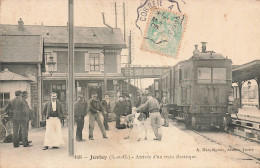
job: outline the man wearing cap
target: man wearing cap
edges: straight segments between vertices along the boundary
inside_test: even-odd
[[[126,108],[125,115],[128,115],[132,113],[132,103],[130,99],[130,96],[127,94],[125,97],[126,104]]]
[[[108,114],[110,113],[111,109],[109,97],[109,94],[106,93],[104,98],[101,102],[102,108],[103,108],[102,112],[104,120],[104,121],[103,123],[106,131],[109,131],[108,120]]]
[[[114,126],[118,129],[122,129],[126,128],[125,124],[121,125],[120,122],[120,117],[124,115],[125,115],[126,107],[126,102],[123,96],[119,96],[119,99],[115,106],[114,111],[114,112],[116,115],[116,126]]]
[[[28,93],[27,91],[23,91],[22,94],[22,98],[26,105],[26,109],[29,113],[29,119],[27,123],[27,133],[29,129],[29,121],[34,118],[34,114],[28,103],[26,99],[28,98]],[[19,139],[21,145],[22,139],[22,131],[20,126],[19,135]],[[28,140],[29,144],[30,143],[33,142]],[[27,135],[28,137],[28,132]]]
[[[62,136],[61,125],[61,121],[63,118],[63,113],[61,103],[60,104],[57,100],[57,94],[54,92],[52,92],[51,95],[51,100],[47,102],[44,106],[43,113],[44,117],[46,120],[46,128],[44,142],[44,146],[43,150],[46,150],[50,147],[48,146],[52,146],[52,148],[57,149],[59,148],[59,146],[64,144],[64,141]]]
[[[103,137],[103,138],[107,138],[103,123],[101,121],[100,115],[102,115],[102,107],[100,102],[97,97],[97,93],[95,92],[93,92],[92,95],[92,97],[89,102],[89,112],[90,110],[89,119],[89,138],[90,140],[94,140],[93,136],[93,132],[95,124],[95,121],[97,121],[99,127],[102,133]]]
[[[33,145],[29,145],[28,140],[28,133],[27,126],[29,119],[29,111],[27,110],[27,106],[22,98],[22,91],[16,91],[15,94],[16,97],[10,101],[5,110],[9,113],[8,114],[12,116],[13,124],[13,146],[16,147],[14,148],[19,147],[19,137],[18,132],[20,127],[21,127],[23,134],[22,133],[23,145],[25,147],[30,147]]]
[[[76,141],[80,142],[81,141],[85,141],[85,139],[82,139],[82,131],[84,127],[84,119],[87,113],[87,103],[85,101],[83,96],[79,94],[77,102],[75,104],[74,113],[75,121],[77,124],[76,137]]]
[[[169,119],[168,115],[169,117],[168,106],[167,108],[168,104],[168,99],[166,98],[167,96],[167,92],[164,92],[163,95],[163,97],[160,104],[162,112],[161,110],[161,112],[164,119],[164,123],[163,126],[168,127],[169,125]]]
[[[153,139],[156,140],[161,141],[162,137],[161,124],[160,122],[161,118],[160,111],[159,113],[160,106],[157,100],[151,96],[151,93],[148,93],[147,95],[147,99],[146,103],[141,105],[137,110],[138,111],[148,110],[150,117],[151,121],[151,125],[153,129],[154,133],[156,137],[156,138]]]

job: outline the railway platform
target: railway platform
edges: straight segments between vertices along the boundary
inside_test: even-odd
[[[255,106],[243,106],[243,108],[239,109],[239,114],[238,112],[237,116],[233,114],[232,116],[232,120],[233,128],[234,128],[233,132],[229,132],[231,133],[257,142],[260,143],[260,110]]]
[[[171,122],[170,127],[162,127],[163,136],[162,141],[153,141],[154,135],[148,118],[147,124],[148,130],[148,140],[137,141],[134,137],[130,139],[124,139],[129,133],[128,129],[118,130],[114,128],[115,122],[109,122],[110,129],[107,133],[109,139],[103,139],[100,131],[96,123],[94,134],[94,141],[87,140],[88,135],[88,115],[85,119],[85,126],[83,132],[83,138],[87,139],[85,142],[75,142],[75,153],[73,157],[68,157],[68,127],[62,128],[64,138],[66,145],[58,149],[42,150],[45,130],[43,128],[30,130],[28,139],[32,140],[33,147],[29,148],[13,148],[12,144],[8,143],[0,143],[1,167],[10,167],[11,164],[17,168],[22,167],[30,168],[52,167],[55,165],[55,167],[115,167],[121,168],[136,167],[164,168],[169,167],[180,167],[184,168],[197,167],[203,168],[204,167],[258,167],[260,163],[258,159],[253,159],[233,148],[228,145],[232,143],[240,144],[241,150],[260,150],[259,145],[255,147],[241,139],[229,137],[225,140],[225,145],[212,142],[199,135],[192,132]],[[16,160],[9,160],[10,156]],[[219,136],[217,133],[215,136]]]
[[[241,108],[240,109],[239,107],[238,118],[243,119],[249,120],[251,121],[260,122],[260,110],[255,106],[248,106],[246,105]],[[233,113],[232,116],[234,118],[236,117]]]

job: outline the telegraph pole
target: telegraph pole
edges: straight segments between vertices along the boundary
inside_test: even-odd
[[[130,71],[131,57],[131,32],[130,30],[129,40],[129,44],[128,51],[129,51],[128,58],[128,75],[127,90],[127,91],[129,95],[129,91],[130,81],[131,83],[130,78]]]
[[[124,41],[126,41],[126,29],[125,26],[126,28],[125,23],[125,2],[123,2],[123,16],[124,30]]]
[[[117,28],[117,5],[115,1],[115,28]]]
[[[107,79],[106,68],[105,70],[106,66],[106,63],[105,58],[107,54],[106,55],[106,51],[104,48],[103,52],[104,56],[103,62],[104,60],[104,68],[103,66],[104,70],[104,95],[103,96],[106,94],[107,90]]]
[[[74,25],[74,3],[73,1],[75,0],[69,0],[68,6],[68,10],[69,16],[68,15],[69,25],[69,35],[68,54],[68,69],[69,73],[68,82],[68,92],[69,90],[67,102],[68,104],[68,114],[69,130],[68,128],[69,134],[69,156],[73,156],[74,154],[74,87],[75,83],[74,76],[74,41],[73,37],[74,29],[73,31]]]

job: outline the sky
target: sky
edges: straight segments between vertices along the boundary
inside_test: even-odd
[[[260,35],[259,31],[260,27],[260,0],[217,0],[177,0],[180,6],[181,11],[186,14],[188,18],[186,26],[186,30],[183,35],[178,58],[172,58],[144,51],[140,49],[143,39],[139,31],[135,25],[135,21],[137,18],[137,9],[144,0],[116,0],[118,12],[118,26],[123,32],[123,18],[122,5],[124,1],[126,5],[126,34],[128,38],[130,30],[132,33],[133,65],[145,65],[170,66],[174,65],[180,61],[190,58],[194,49],[194,45],[198,44],[200,50],[202,41],[208,42],[207,46],[207,50],[212,50],[230,58],[235,65],[240,65],[260,58],[260,46],[259,48]],[[31,25],[38,24],[63,26],[67,24],[68,16],[68,0],[0,0],[0,24],[17,24],[18,19],[22,18],[25,25]],[[74,0],[74,22],[75,26],[104,27],[101,13],[105,12],[106,22],[115,28],[114,4],[115,0]],[[153,0],[156,2],[160,1],[164,4],[169,3],[165,0]]]

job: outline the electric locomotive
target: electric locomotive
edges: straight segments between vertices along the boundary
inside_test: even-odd
[[[157,94],[161,96],[166,93],[169,101],[169,112],[174,114],[177,119],[182,119],[185,121],[185,125],[194,129],[201,126],[218,126],[222,128],[226,128],[230,119],[230,113],[236,113],[238,108],[233,104],[234,98],[233,99],[232,76],[232,61],[220,54],[213,51],[206,51],[206,42],[202,42],[202,51],[198,51],[198,45],[195,45],[195,49],[193,52],[193,56],[189,59],[178,63],[170,70],[155,82],[154,86],[158,85]]]

